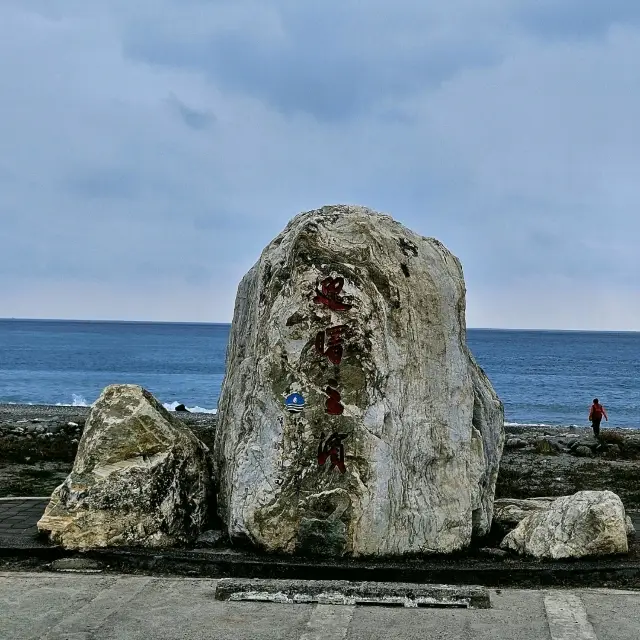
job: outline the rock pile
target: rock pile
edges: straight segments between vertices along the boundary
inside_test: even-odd
[[[482,535],[490,529],[495,484],[504,438],[503,408],[490,383],[469,352],[465,342],[465,287],[460,263],[440,242],[414,234],[391,218],[360,207],[333,206],[299,215],[266,249],[239,287],[230,339],[226,375],[220,399],[214,458],[219,476],[220,514],[232,538],[242,538],[271,551],[367,555],[391,555],[415,552],[450,552],[468,545],[473,532]]]
[[[30,419],[21,418],[0,423],[0,459],[14,463],[53,460],[66,460],[70,461],[74,459],[85,422],[84,418],[75,417],[72,421],[60,416],[52,416],[47,419],[34,418]]]
[[[542,430],[538,428],[527,428],[511,434],[506,438],[505,451],[521,450],[525,452],[537,453],[549,455],[568,454],[578,457],[603,457],[611,459],[629,459],[634,460],[640,458],[640,434],[629,430],[625,433],[612,430],[603,430],[599,439],[595,438],[589,430],[574,428],[569,430],[565,429]]]

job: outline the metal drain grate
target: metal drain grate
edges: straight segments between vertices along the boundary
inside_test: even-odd
[[[318,604],[418,608],[491,608],[489,591],[485,587],[395,583],[328,581],[239,579],[221,579],[218,583],[214,597],[219,600],[272,602],[286,604]]]

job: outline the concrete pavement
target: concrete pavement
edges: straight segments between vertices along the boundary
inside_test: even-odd
[[[492,609],[411,609],[378,607],[259,603],[255,602],[222,602],[214,599],[216,579],[167,578],[81,573],[61,574],[0,572],[0,639],[5,640],[166,640],[389,640],[395,638],[411,640],[638,640],[640,636],[640,592],[604,590],[540,591],[492,590]]]

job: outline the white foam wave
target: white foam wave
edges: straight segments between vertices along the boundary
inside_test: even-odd
[[[209,409],[201,407],[197,405],[193,407],[186,407],[189,412],[193,413],[216,414],[218,410],[214,409]],[[175,409],[180,403],[176,401],[171,403],[163,403],[163,405],[167,410],[171,411],[175,411]]]
[[[587,425],[568,424],[566,425],[562,424],[536,423],[526,423],[508,422],[504,422],[504,427],[534,427],[565,428],[574,427],[589,426]]]
[[[72,394],[72,403],[56,403],[56,406],[64,406],[83,407],[87,407],[91,406],[91,403],[88,403],[86,399],[82,395],[78,394]]]

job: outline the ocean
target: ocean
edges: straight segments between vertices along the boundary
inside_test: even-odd
[[[117,382],[139,384],[150,390],[168,409],[182,403],[195,412],[215,412],[224,372],[226,346],[230,327],[226,324],[199,324],[19,320],[0,320],[0,403],[90,405],[106,385]],[[608,410],[611,426],[640,428],[640,333],[537,331],[469,329],[468,344],[505,404],[505,421],[512,424],[561,425],[587,425],[588,410],[593,398],[598,397]]]

